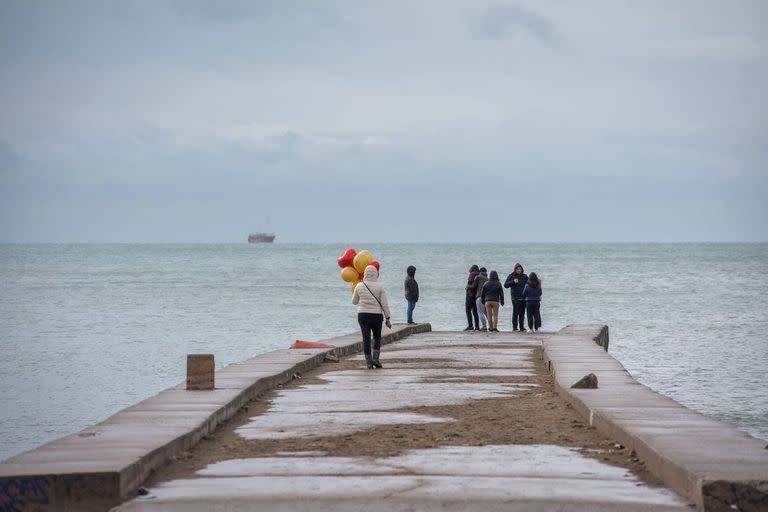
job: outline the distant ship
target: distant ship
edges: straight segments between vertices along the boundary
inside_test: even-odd
[[[273,233],[257,232],[259,233],[253,233],[249,234],[248,239],[248,243],[254,244],[261,243],[273,243],[277,234]]]

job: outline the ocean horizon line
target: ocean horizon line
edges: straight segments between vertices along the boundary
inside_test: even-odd
[[[0,241],[0,246],[30,246],[35,245],[46,246],[87,245],[91,246],[142,245],[153,246],[174,245],[198,245],[202,246],[221,245],[249,245],[261,247],[268,247],[272,245],[302,245],[335,246],[340,245],[355,246],[383,244],[410,245],[464,245],[468,244],[483,245],[577,245],[720,245],[753,245],[768,244],[768,240],[723,241],[715,240],[691,240],[669,241],[645,240],[619,240],[615,241],[597,240],[575,241],[558,241],[553,241],[326,241],[285,241],[256,244],[250,244],[246,241],[86,241],[40,241],[30,242],[8,241]]]

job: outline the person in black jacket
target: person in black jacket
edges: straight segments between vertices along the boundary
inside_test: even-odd
[[[525,321],[526,302],[523,296],[523,291],[528,280],[528,276],[524,273],[524,269],[520,263],[516,263],[512,273],[507,277],[503,287],[510,289],[513,307],[513,331],[517,331],[519,326],[520,332],[526,332],[524,327]]]
[[[499,280],[498,273],[495,270],[491,271],[489,280],[483,287],[481,297],[486,309],[486,314],[488,322],[488,332],[498,332],[497,325],[498,319],[499,307],[504,305],[504,293],[503,288]]]
[[[527,303],[526,307],[529,330],[532,332],[537,331],[540,329],[542,323],[540,313],[540,307],[542,292],[541,282],[536,273],[535,272],[531,272],[527,283],[523,291],[523,295]]]
[[[419,297],[419,288],[415,278],[416,267],[412,265],[407,267],[407,275],[404,282],[404,286],[405,298],[408,304],[407,309],[407,324],[416,324],[413,320],[413,312]]]

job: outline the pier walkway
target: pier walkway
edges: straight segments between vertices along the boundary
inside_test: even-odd
[[[215,390],[187,391],[183,383],[118,413],[103,422],[0,463],[0,512],[83,511],[145,512],[174,511],[352,510],[661,511],[701,510],[754,512],[768,510],[768,450],[763,441],[689,410],[637,383],[608,352],[608,328],[600,325],[569,326],[555,333],[431,332],[429,323],[387,329],[382,354],[383,370],[367,370],[364,365],[358,333],[326,340],[333,348],[276,350],[216,371]],[[590,372],[597,376],[597,389],[571,389],[571,385]]]
[[[156,511],[256,510],[528,510],[686,510],[687,501],[668,489],[643,482],[631,469],[650,477],[632,452],[601,436],[557,396],[542,356],[540,334],[430,332],[412,336],[383,348],[383,370],[367,370],[361,355],[324,366],[257,402],[217,434],[153,478],[147,494],[116,509],[121,512]]]

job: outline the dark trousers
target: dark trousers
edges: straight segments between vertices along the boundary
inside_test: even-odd
[[[407,311],[407,322],[412,324],[413,320],[413,312],[416,305],[416,301],[407,300],[407,304],[408,302]]]
[[[380,350],[381,342],[381,335],[383,319],[383,314],[379,313],[358,313],[358,322],[360,326],[362,334],[364,352],[367,360],[370,359],[371,353],[371,337],[373,337],[373,350],[378,351]]]
[[[539,329],[541,326],[540,305],[540,301],[528,301],[526,306],[529,329]]]
[[[517,329],[524,330],[525,321],[526,301],[523,299],[513,299],[513,329]]]
[[[474,319],[474,328],[479,330],[479,318],[476,303],[475,297],[467,297],[465,303],[465,309],[467,317],[468,323],[468,327],[473,327],[473,317]]]

